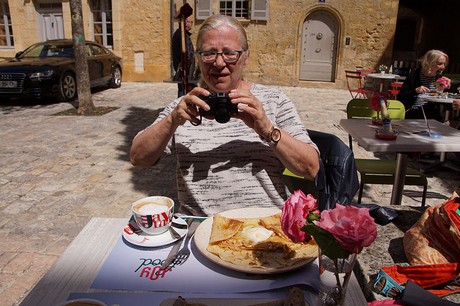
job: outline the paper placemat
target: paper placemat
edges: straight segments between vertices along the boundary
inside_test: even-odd
[[[161,264],[166,258],[173,245],[161,248],[144,248],[133,246],[120,237],[109,256],[103,265],[91,287],[95,289],[152,291],[167,291],[197,293],[234,293],[262,291],[299,285],[303,285],[311,288],[316,293],[319,287],[319,274],[317,260],[297,270],[280,274],[260,275],[250,274],[229,270],[211,262],[198,251],[192,239],[190,243],[191,257],[182,265],[160,271]]]
[[[73,293],[69,296],[68,300],[89,298],[98,300],[110,306],[132,306],[134,300],[136,306],[159,306],[170,305],[179,295],[191,302],[200,302],[209,305],[216,305],[220,306],[227,305],[248,305],[279,299],[286,297],[287,291],[274,291],[272,292],[236,294],[214,294],[192,293],[187,294],[169,293],[163,293],[159,292],[151,293],[109,292],[85,293]],[[313,306],[317,306],[322,305],[318,297],[306,291],[304,295],[307,304]]]

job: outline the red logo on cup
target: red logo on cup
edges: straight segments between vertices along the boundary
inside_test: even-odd
[[[144,227],[148,228],[152,227],[154,228],[161,227],[167,225],[170,221],[170,213],[166,212],[161,212],[163,213],[151,215],[141,216],[141,222]]]

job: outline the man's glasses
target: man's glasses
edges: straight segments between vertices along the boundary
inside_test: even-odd
[[[220,52],[214,51],[198,51],[198,53],[202,61],[206,63],[214,63],[217,59],[217,55],[221,55],[225,63],[233,63],[237,62],[241,55],[245,50],[243,49],[241,50],[228,50]]]

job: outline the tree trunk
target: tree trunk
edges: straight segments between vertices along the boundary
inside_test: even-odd
[[[77,86],[78,104],[77,114],[82,115],[90,115],[94,113],[95,107],[91,98],[91,91],[88,68],[85,40],[83,23],[82,8],[81,0],[70,0],[71,22],[73,43],[75,60]]]

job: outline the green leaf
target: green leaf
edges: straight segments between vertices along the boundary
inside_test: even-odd
[[[315,241],[318,245],[322,253],[332,259],[345,258],[349,257],[349,253],[343,250],[337,242],[332,234],[314,224],[307,224],[301,229],[314,237]]]

